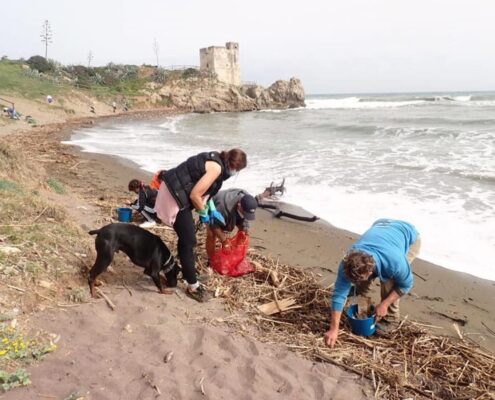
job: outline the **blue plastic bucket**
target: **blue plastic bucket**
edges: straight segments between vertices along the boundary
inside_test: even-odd
[[[353,333],[358,335],[367,337],[375,333],[375,316],[373,315],[367,318],[359,319],[355,317],[358,311],[357,303],[349,307],[347,311],[347,315],[349,319],[351,325],[351,329]],[[374,314],[374,308],[372,305],[372,311]]]
[[[127,208],[123,207],[125,208],[118,208],[117,211],[118,217],[118,221],[123,222],[130,222],[132,218],[132,210],[131,208]]]

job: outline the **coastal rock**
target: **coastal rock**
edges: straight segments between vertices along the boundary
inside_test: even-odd
[[[281,80],[277,81],[268,88],[269,97],[276,103],[283,105],[286,105],[290,108],[292,108],[304,106],[305,94],[304,89],[300,80],[296,78],[291,78],[289,82]]]
[[[211,77],[194,77],[190,79],[175,80],[167,83],[157,90],[154,95],[150,97],[155,105],[160,101],[175,107],[201,113],[216,112],[250,111],[264,109],[284,109],[304,106],[304,89],[299,79],[293,78],[288,81],[279,80],[266,89],[258,85],[248,85],[240,87],[223,83]]]

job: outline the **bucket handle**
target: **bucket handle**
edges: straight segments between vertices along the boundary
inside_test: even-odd
[[[375,329],[375,328],[377,321],[377,317],[376,313],[372,315],[374,316],[374,321],[373,324],[368,328],[371,330]]]

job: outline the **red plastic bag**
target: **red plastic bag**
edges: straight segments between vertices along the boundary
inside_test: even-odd
[[[220,274],[235,277],[254,272],[254,266],[246,260],[246,256],[249,246],[249,235],[243,231],[239,231],[233,238],[227,239],[227,245],[223,246],[214,253],[210,259],[210,264],[213,269]]]

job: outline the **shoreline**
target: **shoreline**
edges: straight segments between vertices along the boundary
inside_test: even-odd
[[[271,181],[287,177],[288,191],[282,199],[319,216],[338,228],[361,234],[377,219],[387,217],[411,221],[425,237],[421,257],[433,264],[443,266],[453,271],[466,272],[482,279],[495,281],[495,277],[489,263],[491,231],[489,214],[478,228],[479,236],[474,235],[473,208],[466,206],[466,213],[459,212],[457,205],[447,193],[428,201],[428,191],[414,192],[409,185],[398,184],[397,191],[386,196],[387,189],[378,182],[376,188],[353,181],[346,185],[340,176],[344,174],[330,172],[317,181],[305,182],[303,178],[307,167],[294,169],[285,167],[281,162],[286,154],[278,154],[276,164],[259,144],[257,138],[252,145],[246,132],[252,120],[258,121],[257,113],[251,115],[235,113],[224,117],[183,115],[159,118],[151,121],[131,121],[127,123],[123,120],[115,123],[104,121],[93,130],[82,129],[73,139],[89,151],[100,153],[106,152],[130,158],[152,174],[157,169],[173,167],[191,154],[191,148],[188,144],[194,144],[193,153],[227,144],[233,148],[242,143],[257,161],[239,175],[226,182],[223,187],[241,186],[252,193],[259,193]],[[242,127],[241,143],[224,128],[234,121]],[[454,223],[457,229],[445,231],[442,227]],[[270,119],[263,116],[260,123],[271,125]],[[139,131],[147,132],[144,143],[139,136]],[[215,137],[215,146],[208,138],[212,133]],[[488,211],[479,209],[480,217]],[[460,232],[466,229],[466,239]],[[112,146],[111,137],[118,141]],[[307,173],[311,174],[312,167],[308,166]],[[216,124],[220,124],[216,133]],[[197,142],[195,135],[200,135]],[[177,151],[170,151],[171,146]],[[291,146],[289,152],[294,154]],[[425,201],[417,200],[425,197]]]
[[[316,216],[318,220],[314,223],[320,223],[327,224],[331,227],[351,234],[354,238],[358,238],[360,234],[346,228],[334,225],[331,221],[320,217],[310,211],[304,205],[300,205],[284,201],[281,197],[279,200],[273,201],[273,204],[279,206],[280,210],[299,215],[309,217]],[[70,137],[64,145],[72,146],[78,148],[80,153],[98,155],[104,157],[110,157],[114,158],[122,165],[129,165],[136,169],[141,174],[146,175],[147,178],[151,178],[153,173],[140,167],[138,163],[127,158],[112,154],[87,151],[77,144],[69,144]],[[442,262],[437,262],[419,257],[425,262],[433,266],[444,268],[445,270],[466,275],[475,279],[495,283],[495,280],[488,279],[481,276],[473,275],[468,272],[455,269],[443,266]],[[132,115],[122,114],[118,115],[118,119],[130,119],[128,120],[138,119],[153,120],[154,118],[159,119],[163,118],[164,114],[159,112],[147,114],[147,110],[143,113],[137,112],[139,118],[132,118]],[[168,116],[175,116],[184,115],[188,113],[178,111],[169,113]],[[112,115],[106,115],[102,120],[112,119]],[[293,220],[289,218],[282,218],[286,221]],[[95,123],[99,123],[99,118],[97,118]]]
[[[200,304],[184,295],[182,281],[173,296],[158,295],[154,284],[121,253],[113,259],[112,270],[101,276],[104,294],[113,302],[113,307],[103,299],[83,299],[80,304],[61,304],[59,309],[51,302],[42,304],[23,316],[21,325],[57,335],[59,348],[38,366],[29,367],[32,384],[9,392],[0,397],[11,400],[39,397],[42,392],[54,398],[63,398],[76,390],[91,396],[151,398],[164,389],[174,398],[204,398],[205,393],[216,398],[229,398],[234,395],[243,399],[260,398],[355,399],[376,397],[377,387],[370,371],[353,367],[362,360],[374,358],[375,348],[387,369],[377,373],[388,383],[388,369],[402,364],[402,350],[410,352],[411,328],[395,331],[393,344],[377,337],[366,339],[352,335],[342,326],[342,340],[335,349],[322,348],[332,359],[307,357],[307,346],[290,335],[282,339],[273,325],[275,337],[258,336],[256,332],[273,323],[245,317],[245,310],[230,309],[229,302],[251,296],[260,286],[251,286],[252,275],[241,279],[213,276],[209,289],[215,292],[225,284],[231,294]],[[134,163],[120,157],[84,152],[77,146],[62,144],[78,126],[92,126],[94,119],[50,125],[12,136],[14,155],[40,161],[32,168],[42,179],[35,186],[43,188],[44,182],[54,178],[65,190],[63,196],[46,190],[46,199],[66,215],[63,220],[76,229],[83,248],[76,253],[71,249],[65,262],[71,263],[72,254],[78,254],[77,271],[56,294],[66,294],[69,288],[87,294],[87,272],[95,260],[94,238],[87,235],[87,231],[116,221],[115,208],[136,197],[126,189],[129,179],[136,178],[148,181],[151,175]],[[443,344],[453,351],[464,349],[460,358],[450,352],[445,357],[456,356],[456,363],[447,362],[446,368],[466,369],[466,350],[482,354],[489,364],[495,352],[493,283],[450,271],[417,259],[413,264],[413,270],[425,280],[415,277],[416,284],[402,303],[402,315],[423,331],[418,347],[413,342],[414,364],[406,362],[411,372],[423,368],[424,356],[436,358],[436,349],[443,355]],[[324,292],[329,293],[340,258],[358,235],[336,228],[324,220],[311,223],[274,217],[272,211],[260,209],[250,231],[253,260],[266,260],[259,273],[287,268],[298,274],[291,266],[305,268],[321,280]],[[304,317],[313,326],[309,346],[319,351],[329,320],[330,300],[320,296],[317,311],[311,308],[291,316],[305,325]],[[167,227],[149,230],[159,235],[175,254],[176,234]],[[343,363],[334,360],[355,349],[364,353]],[[404,390],[422,398],[429,398],[428,394],[410,385]],[[296,276],[297,295],[304,299],[306,286]],[[199,263],[204,261],[204,234],[198,242]],[[481,383],[478,375],[462,380],[460,389],[474,380]],[[370,294],[375,301],[380,298],[375,284]],[[236,285],[247,285],[247,291],[236,292]],[[46,289],[42,298],[50,301],[52,294]],[[277,294],[268,285],[266,298]],[[35,293],[43,287],[34,281]],[[299,213],[293,205],[284,204],[294,212]],[[163,360],[176,353],[170,363]],[[390,353],[388,345],[400,350]],[[410,382],[414,384],[416,375],[410,375]],[[311,290],[321,291],[311,282]],[[22,289],[24,282],[14,282]],[[402,337],[409,346],[402,347]],[[396,354],[393,360],[385,354]],[[203,265],[202,272],[211,273]],[[190,382],[199,382],[200,389]]]
[[[420,258],[414,261],[413,266],[415,284],[411,291],[401,302],[401,314],[426,325],[432,326],[434,333],[458,336],[453,324],[460,325],[462,334],[495,353],[495,336],[489,330],[495,330],[495,315],[491,311],[495,306],[495,298],[493,294],[495,282],[476,277],[466,273],[454,271],[421,259],[421,253]],[[251,230],[251,246],[281,262],[311,270],[319,276],[323,285],[329,285],[334,282],[338,265],[343,254],[359,235],[333,226],[327,220],[319,220],[315,222],[302,222],[284,218],[275,218],[270,210],[259,209]],[[148,180],[153,176],[131,161],[117,156],[85,152],[77,145],[63,144],[76,158],[101,165],[98,171],[112,171],[113,178],[110,189],[121,191],[124,197],[132,197],[126,190],[128,181],[133,178]],[[59,141],[68,140],[73,132],[74,126],[68,126],[58,138]],[[370,295],[374,301],[379,301],[379,286],[375,282]],[[294,205],[281,203],[282,207],[307,213],[304,209]],[[145,111],[143,118],[149,116]]]

